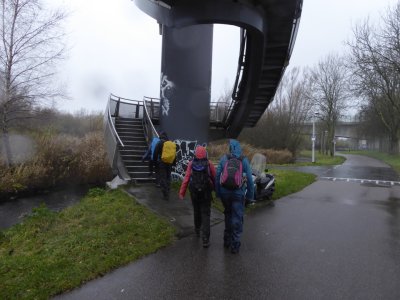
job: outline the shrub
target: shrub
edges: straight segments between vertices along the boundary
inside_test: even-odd
[[[267,163],[274,164],[283,164],[293,162],[294,159],[292,154],[288,149],[282,150],[266,149],[262,148],[258,148],[246,143],[241,143],[242,150],[244,155],[248,157],[250,161],[255,153],[261,153],[267,157]],[[229,149],[228,145],[228,141],[222,143],[210,143],[207,148],[209,157],[214,160],[218,160],[224,154],[228,153]]]
[[[101,132],[94,132],[86,135],[82,138],[74,137],[66,135],[56,135],[48,133],[36,136],[36,154],[30,161],[8,168],[0,164],[0,195],[21,193],[25,191],[40,190],[67,184],[96,184],[103,183],[112,178],[112,173],[107,161],[105,148]]]
[[[112,172],[107,159],[107,154],[105,149],[104,140],[102,132],[94,132],[86,135],[82,138],[77,148],[77,168],[78,174],[81,183],[101,183],[107,180],[111,179]]]

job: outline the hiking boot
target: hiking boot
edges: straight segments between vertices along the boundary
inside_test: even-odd
[[[236,254],[239,253],[239,248],[231,248],[230,251],[232,254]]]
[[[203,248],[208,248],[210,245],[210,243],[208,239],[204,239],[206,240],[203,240]]]
[[[230,242],[224,240],[223,246],[225,246],[223,247],[227,249],[230,248]]]
[[[200,237],[200,229],[195,229],[195,233],[197,237]]]

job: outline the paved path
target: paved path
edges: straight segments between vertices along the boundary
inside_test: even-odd
[[[211,244],[210,249],[203,249],[199,240],[191,235],[156,253],[104,276],[60,297],[64,299],[254,299],[400,299],[400,185],[381,186],[349,181],[319,180],[300,192],[279,200],[274,208],[263,208],[246,215],[241,251],[237,256],[225,251],[222,245],[223,223],[212,227]],[[330,170],[331,175],[352,175],[351,170],[366,166],[365,173],[357,173],[357,177],[365,177],[382,167],[390,174],[390,169],[374,160],[351,156],[343,167]],[[390,180],[394,178],[379,178]]]
[[[155,184],[144,184],[139,186],[129,186],[125,189],[129,194],[135,197],[137,201],[146,206],[159,215],[164,217],[172,223],[177,229],[177,234],[179,238],[194,234],[194,227],[193,210],[188,190],[183,201],[178,198],[178,192],[171,189],[169,201],[163,200],[161,190],[153,185]],[[217,210],[211,209],[210,223],[213,225],[223,222],[224,218],[223,214]]]

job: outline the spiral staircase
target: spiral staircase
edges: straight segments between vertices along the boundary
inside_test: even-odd
[[[230,103],[210,103],[210,117],[209,136],[211,140],[229,137],[237,137],[244,127],[254,127],[273,99],[277,88],[290,59],[300,20],[303,0],[171,0],[158,1],[154,0],[134,0],[137,6],[143,11],[154,18],[161,24],[178,28],[191,25],[217,23],[234,25],[241,28],[241,41],[236,78]],[[141,158],[153,136],[158,136],[156,128],[158,124],[159,107],[160,103],[158,99],[145,97],[141,100],[131,100],[114,95],[110,95],[104,119],[105,129],[105,139],[109,161],[115,173],[125,180],[131,180],[138,182],[152,180],[148,176],[147,162],[142,162]]]

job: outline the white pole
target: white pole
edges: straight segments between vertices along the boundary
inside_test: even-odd
[[[312,163],[315,163],[315,118],[313,118],[313,124],[312,122],[313,127],[312,132]]]
[[[335,157],[336,147],[336,140],[334,137],[333,142],[333,147],[334,145],[333,150],[333,154]]]

